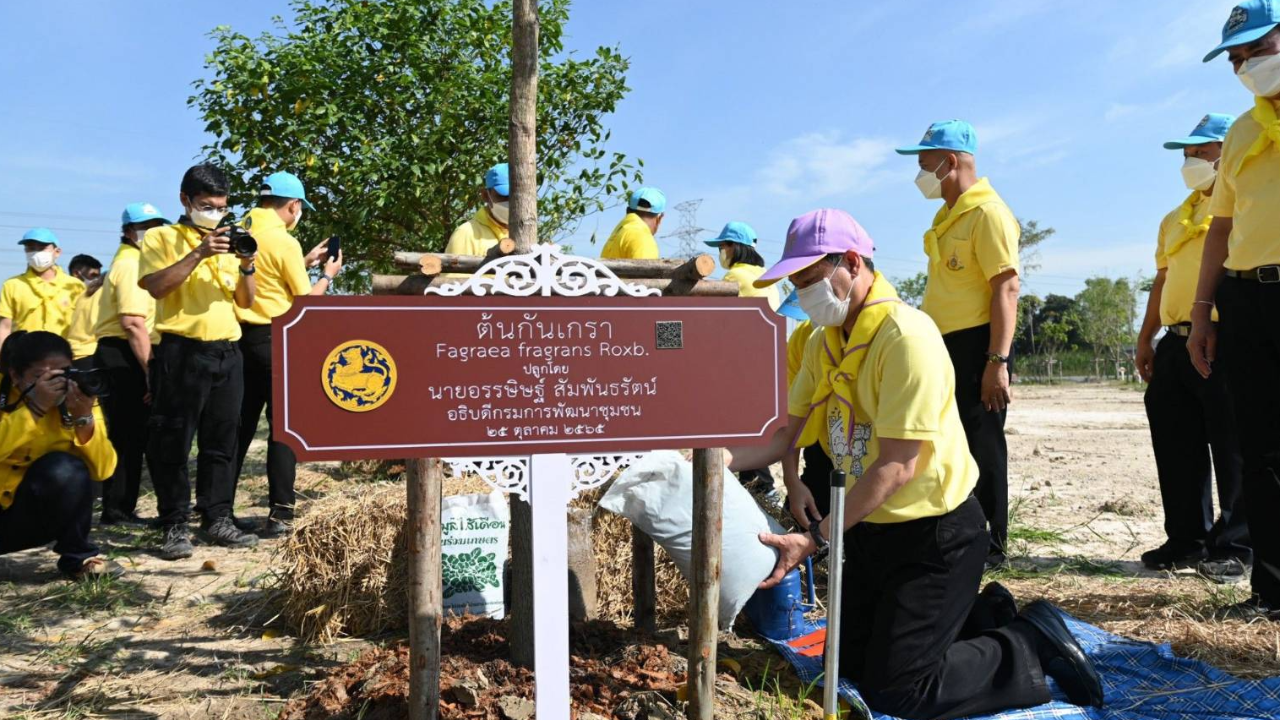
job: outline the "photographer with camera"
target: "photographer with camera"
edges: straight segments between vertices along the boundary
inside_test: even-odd
[[[150,414],[147,369],[152,356],[152,348],[160,339],[154,328],[155,300],[138,284],[141,243],[146,232],[170,223],[154,205],[140,202],[128,205],[122,214],[121,241],[99,293],[99,318],[92,332],[98,340],[93,362],[105,375],[111,391],[101,401],[109,435],[119,457],[116,471],[103,484],[102,524],[142,524],[136,512],[147,438],[147,427]]]
[[[325,294],[342,267],[342,255],[334,239],[320,243],[304,257],[300,244],[291,234],[301,220],[304,208],[314,210],[299,179],[288,172],[276,172],[265,179],[261,187],[259,206],[248,214],[244,224],[251,229],[258,244],[257,267],[257,291],[252,306],[237,311],[243,333],[239,343],[244,360],[244,393],[241,409],[236,476],[237,483],[265,405],[269,431],[267,443],[267,472],[269,487],[269,515],[259,534],[271,538],[285,533],[294,517],[296,456],[288,446],[275,440],[272,431],[272,374],[271,321],[289,310],[296,296]],[[321,276],[313,287],[306,270],[323,264]],[[237,526],[248,531],[247,522],[236,519]]]
[[[151,365],[152,401],[148,444],[158,505],[158,525],[165,531],[160,557],[171,560],[189,557],[194,553],[187,524],[191,495],[187,463],[195,435],[199,434],[196,487],[196,510],[202,517],[201,529],[207,541],[229,547],[255,546],[258,537],[238,530],[231,519],[239,413],[243,392],[242,357],[237,343],[242,333],[234,309],[251,307],[255,293],[255,256],[243,239],[248,234],[222,224],[227,215],[229,184],[226,175],[214,165],[202,164],[189,169],[182,179],[180,201],[185,211],[177,223],[147,230],[142,242],[138,283],[156,299],[155,328],[162,336]]]
[[[102,285],[102,263],[88,254],[80,254],[73,257],[68,266],[68,274],[84,283],[85,290],[75,302],[66,337],[72,348],[74,366],[86,370],[93,367],[93,358],[97,345],[97,339],[94,330],[99,314],[99,299],[97,294]]]
[[[77,579],[124,573],[119,564],[98,556],[98,550],[89,540],[94,494],[93,481],[101,481],[113,472],[118,457],[102,426],[104,421],[92,395],[94,373],[74,373],[70,346],[64,338],[45,331],[11,333],[0,353],[0,395],[5,403],[0,415],[0,554],[33,548],[54,542],[53,550],[61,556],[57,564],[61,573]]]

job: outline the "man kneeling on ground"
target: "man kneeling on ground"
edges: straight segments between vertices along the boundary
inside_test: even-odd
[[[978,477],[955,403],[954,374],[940,333],[928,316],[900,302],[893,287],[872,267],[873,242],[861,226],[842,210],[819,210],[797,218],[790,226],[782,259],[756,282],[763,285],[788,277],[797,288],[800,303],[816,327],[789,393],[789,424],[765,446],[732,450],[731,469],[762,467],[780,459],[789,449],[818,443],[852,481],[845,501],[845,527],[832,529],[830,517],[801,533],[760,537],[780,553],[778,565],[762,586],[773,586],[805,557],[825,548],[833,531],[845,532],[845,581],[840,614],[849,620],[839,642],[841,675],[855,681],[871,709],[898,717],[942,720],[1043,704],[1051,699],[1044,677],[1053,677],[1075,705],[1102,705],[1100,677],[1051,604],[1037,601],[1020,612],[1008,591],[994,582],[978,593],[989,543],[983,512],[973,493]]]
[[[58,569],[73,578],[123,574],[122,566],[98,556],[98,549],[89,540],[95,483],[111,475],[118,459],[106,433],[102,415],[93,397],[84,394],[76,383],[68,381],[65,374],[73,363],[69,342],[47,331],[17,332],[9,336],[0,355],[4,378],[0,383],[0,395],[6,402],[0,414],[0,554],[38,547],[54,541],[53,550],[59,554]]]

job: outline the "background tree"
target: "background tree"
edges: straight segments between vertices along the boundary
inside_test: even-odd
[[[1041,356],[1045,359],[1046,373],[1049,380],[1053,379],[1054,370],[1059,364],[1059,357],[1062,352],[1076,349],[1075,345],[1070,342],[1071,333],[1078,319],[1073,311],[1065,315],[1046,320],[1037,327],[1039,348]],[[1062,375],[1060,367],[1057,374]]]
[[[911,277],[894,280],[893,284],[897,290],[900,298],[906,303],[916,308],[921,308],[927,282],[927,272],[920,272]]]
[[[1025,220],[1018,218],[1021,234],[1019,245],[1019,262],[1021,266],[1021,273],[1023,277],[1039,269],[1040,246],[1057,232],[1053,227],[1041,228],[1036,220]]]
[[[1128,362],[1134,339],[1133,321],[1135,314],[1136,293],[1133,284],[1126,278],[1114,279],[1102,277],[1086,279],[1086,287],[1076,297],[1081,335],[1089,344],[1094,353],[1095,375],[1102,376],[1100,367],[1104,360],[1113,363],[1113,368]]]
[[[1014,339],[1014,354],[1021,356],[1033,355],[1037,352],[1036,331],[1036,317],[1043,305],[1043,301],[1036,295],[1023,294],[1018,297],[1018,316]]]
[[[317,209],[300,227],[306,247],[329,234],[341,234],[346,257],[364,271],[387,272],[395,249],[441,251],[451,230],[475,211],[485,169],[507,159],[508,105],[511,83],[512,6],[509,0],[489,4],[481,0],[292,0],[293,20],[276,19],[276,31],[252,39],[223,25],[212,32],[217,48],[206,59],[207,78],[196,81],[189,104],[199,110],[215,140],[204,149],[211,159],[228,167],[236,178],[232,198],[242,205],[251,202],[264,175],[283,168],[301,176]],[[628,62],[615,48],[601,47],[584,59],[564,52],[563,37],[569,0],[545,0],[541,5],[537,116],[539,236],[552,241],[573,231],[581,217],[610,205],[640,176],[641,163],[604,149],[610,135],[602,122],[625,95]]]

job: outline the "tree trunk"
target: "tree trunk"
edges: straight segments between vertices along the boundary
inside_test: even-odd
[[[510,208],[510,232],[518,253],[528,253],[537,242],[536,108],[537,94],[537,68],[539,53],[539,22],[537,0],[515,0],[513,7],[512,76],[508,157],[511,183]],[[532,667],[534,655],[532,512],[529,504],[513,498],[511,503],[512,517],[511,531],[513,571],[512,604],[509,628],[512,661],[520,666]],[[566,482],[563,478],[548,478],[543,481]]]
[[[440,695],[440,632],[443,608],[441,565],[441,502],[443,471],[440,459],[412,459],[406,461],[409,574],[409,594],[410,690],[409,717],[413,720],[435,720],[438,714]]]

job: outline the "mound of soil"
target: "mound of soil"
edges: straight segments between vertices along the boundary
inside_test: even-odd
[[[609,720],[629,718],[630,714],[615,715],[614,710],[639,693],[659,694],[674,703],[677,688],[684,682],[686,661],[661,644],[636,643],[634,634],[607,623],[596,622],[575,626],[571,640],[571,695],[575,714],[590,712]],[[533,672],[509,664],[504,620],[450,618],[443,627],[440,720],[501,720],[509,716],[502,710],[534,698]],[[335,670],[311,687],[309,694],[292,699],[280,712],[279,720],[398,720],[407,716],[409,650],[404,644],[368,650],[354,661]]]

